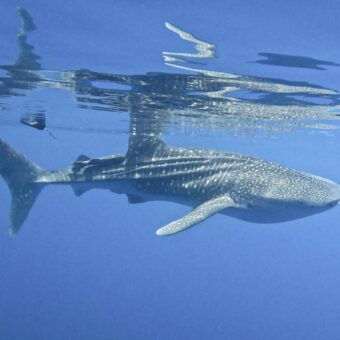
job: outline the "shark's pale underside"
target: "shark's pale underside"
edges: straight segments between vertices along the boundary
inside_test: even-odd
[[[329,180],[287,168],[270,162],[239,154],[220,152],[196,148],[171,148],[157,137],[146,136],[135,143],[131,137],[127,155],[114,155],[102,158],[90,158],[82,155],[68,168],[63,170],[47,171],[35,165],[23,155],[16,151],[6,143],[0,140],[0,173],[7,183],[12,194],[11,219],[10,231],[15,234],[24,222],[36,198],[43,187],[48,184],[66,184],[72,186],[76,194],[80,195],[86,191],[95,188],[107,189],[119,194],[126,194],[130,203],[139,203],[152,200],[166,200],[192,206],[193,210],[185,216],[157,230],[157,235],[166,235],[173,234],[193,226],[219,212],[248,221],[263,223],[272,223],[296,219],[323,211],[337,204],[340,199],[340,186]]]

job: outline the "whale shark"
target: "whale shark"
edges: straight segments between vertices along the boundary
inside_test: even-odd
[[[338,204],[340,197],[340,186],[330,180],[292,169],[264,160],[241,154],[216,151],[199,148],[170,147],[157,136],[146,135],[141,138],[130,138],[127,154],[96,158],[80,155],[73,164],[64,169],[49,171],[37,166],[25,156],[0,139],[0,174],[8,184],[12,197],[9,229],[12,234],[17,233],[27,217],[40,191],[47,185],[70,185],[78,196],[92,189],[106,189],[118,194],[127,194],[129,204],[135,204],[156,200],[171,201],[190,206],[193,208],[187,215],[157,230],[156,234],[160,236],[174,234],[189,228],[217,213],[221,213],[250,222],[261,223],[277,223],[301,218],[324,211]]]

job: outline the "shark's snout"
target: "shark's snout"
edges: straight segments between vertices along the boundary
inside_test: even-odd
[[[340,204],[340,186],[334,183],[332,189],[331,188],[328,202],[328,204],[331,208],[332,207]]]
[[[312,182],[308,181],[305,182],[301,191],[300,192],[302,195],[302,203],[308,206],[315,208],[329,208],[338,205],[340,201],[340,187],[337,183],[324,178],[312,175],[314,176],[311,176]]]

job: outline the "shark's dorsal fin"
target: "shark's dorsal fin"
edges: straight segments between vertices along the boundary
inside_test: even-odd
[[[127,194],[128,200],[129,203],[132,204],[142,203],[146,201],[141,197],[137,195],[133,194]]]
[[[211,216],[226,208],[237,207],[233,200],[228,196],[222,196],[215,198],[211,199],[199,205],[195,208],[189,213],[183,217],[157,230],[156,234],[160,236],[170,235],[184,230],[193,226],[201,222]]]
[[[159,137],[146,135],[143,135],[137,138],[130,138],[129,143],[128,151],[126,155],[127,162],[133,162],[140,161],[152,158],[156,155],[160,156],[164,153],[168,152],[169,148]]]

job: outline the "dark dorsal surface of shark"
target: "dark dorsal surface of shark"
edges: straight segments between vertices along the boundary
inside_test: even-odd
[[[340,199],[340,186],[329,180],[281,166],[277,164],[241,154],[220,152],[197,148],[177,148],[169,147],[157,137],[147,136],[124,155],[116,155],[100,158],[92,158],[82,155],[67,169],[52,171],[46,171],[35,165],[24,156],[16,151],[4,142],[0,140],[0,173],[9,186],[12,196],[11,221],[10,229],[12,233],[17,232],[25,220],[40,190],[47,184],[66,184],[72,186],[77,196],[93,188],[107,189],[119,194],[126,194],[130,203],[138,203],[154,200],[166,200],[192,206],[193,210],[185,216],[157,230],[157,235],[169,235],[189,228],[219,212],[241,219],[253,222],[266,223],[281,222],[300,218],[323,211],[337,204]]]

